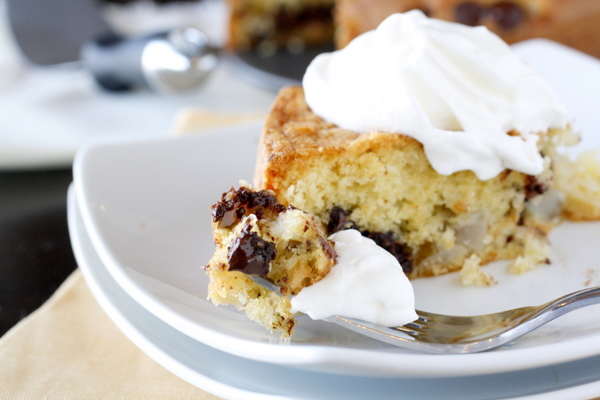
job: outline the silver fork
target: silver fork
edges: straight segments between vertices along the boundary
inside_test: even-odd
[[[565,314],[584,307],[600,303],[600,287],[593,287],[571,293],[539,306],[524,307],[491,314],[474,316],[454,316],[437,314],[416,310],[419,317],[416,321],[397,327],[387,327],[343,316],[333,316],[326,319],[351,330],[374,339],[400,347],[422,352],[444,354],[459,354],[474,353],[489,350],[512,341]],[[279,293],[279,287],[265,279],[257,276],[249,276],[253,281],[269,290]]]

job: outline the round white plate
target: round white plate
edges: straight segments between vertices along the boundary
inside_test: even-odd
[[[74,191],[70,189],[68,209],[70,235],[77,261],[89,287],[103,309],[128,338],[153,359],[177,376],[198,387],[228,399],[329,400],[340,399],[351,400],[381,398],[390,399],[414,399],[418,398],[452,400],[479,400],[509,398],[525,400],[576,400],[590,399],[600,394],[600,356],[555,366],[517,372],[470,377],[446,378],[376,378],[336,375],[304,371],[245,359],[215,349],[189,337],[157,318],[128,295],[113,278],[101,261],[91,242],[78,209]]]
[[[236,185],[239,179],[252,180],[260,123],[224,128],[185,139],[98,146],[79,152],[74,168],[75,187],[84,220],[95,248],[111,275],[128,294],[153,314],[186,335],[218,349],[251,359],[325,372],[378,376],[457,376],[514,371],[560,363],[600,354],[600,314],[596,305],[561,318],[507,346],[483,354],[441,356],[415,353],[376,342],[329,323],[300,318],[297,332],[290,343],[282,343],[236,310],[215,307],[206,301],[208,281],[202,269],[214,250],[211,237],[209,207],[232,185]],[[504,263],[497,263],[486,268],[500,282],[492,288],[466,288],[458,284],[455,274],[414,281],[418,309],[453,314],[478,314],[545,302],[561,295],[587,286],[600,285],[600,269],[596,247],[600,231],[600,223],[566,223],[552,232],[553,249],[552,264],[522,276],[506,275]],[[579,89],[597,84],[596,90],[590,93],[596,100],[600,79],[590,80],[578,73],[577,62],[589,66],[590,59],[546,42],[531,43],[534,49],[543,46],[544,60],[549,54],[574,65],[575,70],[546,75],[553,84],[567,76],[572,81],[568,91],[561,94],[567,104],[573,104],[588,92]],[[582,122],[589,118],[578,109],[576,115]],[[594,62],[595,72],[600,70],[599,64]],[[594,140],[589,140],[583,144],[589,147]]]
[[[24,70],[22,78],[9,86],[0,89],[0,169],[18,169],[60,167],[69,166],[78,148],[84,145],[166,137],[178,111],[185,107],[195,107],[220,112],[247,113],[267,113],[276,93],[247,84],[233,75],[225,65],[219,67],[204,85],[196,91],[175,96],[162,96],[146,91],[119,94],[103,92],[96,87],[90,75],[73,63],[50,67],[32,67]]]

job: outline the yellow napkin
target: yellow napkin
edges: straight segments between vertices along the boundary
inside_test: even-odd
[[[202,130],[210,128],[233,124],[245,123],[264,119],[266,115],[260,114],[236,114],[217,112],[195,108],[182,108],[175,116],[173,124],[170,133],[173,136],[185,136],[196,133]]]
[[[148,357],[131,342],[114,324],[95,301],[79,271],[75,271],[51,298],[42,307],[18,324],[0,339],[0,399],[78,399],[141,399],[216,400],[220,398],[193,386],[175,376]]]

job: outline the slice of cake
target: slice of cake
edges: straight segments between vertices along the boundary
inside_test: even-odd
[[[518,259],[520,267],[512,269],[517,273],[525,270],[521,256],[533,261],[532,265],[546,262],[550,254],[545,233],[559,221],[563,199],[553,188],[552,154],[557,146],[573,139],[567,119],[546,83],[513,56],[508,46],[487,31],[430,19],[413,12],[405,15],[396,14],[374,31],[360,37],[343,51],[317,57],[305,75],[304,86],[287,88],[281,91],[266,121],[260,144],[255,179],[256,188],[273,191],[283,205],[291,204],[317,216],[328,228],[328,234],[347,228],[355,228],[397,256],[406,273],[412,278],[437,275],[461,269],[467,259],[488,263],[495,260]],[[319,110],[319,114],[307,102],[308,97]],[[345,122],[358,128],[341,127]],[[539,97],[522,99],[532,93]],[[406,128],[393,127],[407,122]]]
[[[210,279],[209,298],[214,304],[232,304],[245,311],[249,318],[263,325],[272,332],[277,332],[283,337],[289,337],[293,333],[295,322],[289,298],[281,296],[296,295],[303,288],[321,280],[335,263],[336,254],[332,243],[327,238],[322,224],[309,214],[293,207],[282,206],[269,191],[254,191],[245,186],[225,192],[221,199],[212,208],[212,220],[213,234],[216,250],[205,269]],[[281,288],[279,295],[261,287],[248,278],[248,274],[255,274],[269,279]]]
[[[363,33],[376,28],[385,18],[394,13],[402,13],[414,9],[420,9],[430,17],[450,21],[459,22],[470,26],[481,25],[485,26],[501,37],[505,42],[512,43],[533,38],[545,38],[556,41],[598,57],[600,56],[600,41],[596,40],[600,32],[600,2],[587,0],[517,0],[509,1],[487,0],[339,0],[336,5],[335,21],[337,26],[336,35],[336,42],[339,47],[345,46],[354,38]]]
[[[462,171],[449,175],[438,174],[431,166],[420,143],[407,136],[393,133],[377,132],[362,135],[336,126],[315,115],[307,105],[302,87],[291,87],[281,91],[268,118],[261,139],[255,186],[273,191],[283,204],[292,204],[319,217],[327,226],[329,234],[348,228],[356,228],[396,256],[408,275],[413,277],[438,275],[460,269],[470,254],[477,254],[483,263],[501,259],[511,259],[521,255],[529,241],[545,241],[546,233],[557,221],[561,208],[553,205],[553,194],[545,198],[552,185],[552,175],[549,162],[543,173],[533,176],[507,169],[493,179],[481,180],[471,171]],[[547,146],[564,132],[558,130],[548,131],[545,141]],[[545,202],[550,208],[535,214],[530,204]],[[549,254],[540,254],[540,259],[545,260]]]
[[[356,230],[348,229],[325,238],[325,229],[315,217],[291,206],[283,207],[269,191],[255,191],[246,186],[226,192],[212,210],[213,229],[216,251],[205,269],[209,277],[209,299],[215,304],[232,304],[245,311],[248,317],[285,338],[292,336],[296,322],[294,318],[297,312],[305,313],[315,320],[339,315],[387,326],[400,326],[417,319],[413,289],[396,258]],[[267,290],[250,279],[251,274],[261,276],[278,286],[277,293]]]
[[[259,146],[255,177],[256,191],[246,187],[226,192],[212,210],[216,252],[205,269],[210,277],[209,298],[216,304],[234,304],[270,330],[288,337],[293,332],[295,310],[320,318],[337,314],[364,319],[380,311],[352,301],[361,296],[374,304],[403,293],[392,306],[378,309],[403,309],[401,318],[414,318],[414,299],[407,278],[433,276],[460,270],[459,278],[466,284],[493,284],[495,280],[478,267],[495,260],[514,259],[508,270],[519,274],[549,261],[550,246],[546,235],[567,210],[593,216],[595,212],[589,193],[580,190],[583,203],[566,199],[564,186],[553,181],[556,167],[571,172],[562,182],[577,174],[573,163],[564,161],[557,149],[578,139],[570,130],[570,118],[548,85],[537,73],[516,58],[508,46],[488,30],[428,18],[419,11],[389,16],[377,29],[360,36],[342,50],[318,56],[307,69],[302,87],[288,87],[280,92],[265,123]],[[247,276],[255,274],[272,280],[284,295],[299,295],[292,301],[260,287]],[[319,313],[331,303],[337,303],[335,310]],[[353,271],[340,266],[363,265]],[[356,279],[338,278],[346,274]],[[328,303],[328,293],[336,299]]]

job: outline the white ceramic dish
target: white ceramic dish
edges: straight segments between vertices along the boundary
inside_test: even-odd
[[[114,94],[103,92],[95,86],[90,75],[73,64],[51,67],[41,67],[26,69],[21,79],[10,85],[0,89],[0,169],[17,169],[61,167],[70,165],[78,148],[84,145],[166,137],[177,113],[182,107],[196,107],[215,111],[228,112],[267,113],[276,94],[245,83],[236,77],[224,66],[220,67],[198,91],[176,96],[162,96],[143,91],[134,93]]]
[[[168,140],[93,147],[79,153],[74,167],[75,187],[83,218],[98,254],[115,280],[141,305],[162,320],[190,337],[221,350],[251,359],[324,372],[379,376],[456,376],[505,372],[556,364],[600,354],[600,317],[597,306],[581,310],[553,322],[516,342],[492,352],[469,355],[441,356],[413,353],[370,340],[328,323],[301,318],[298,329],[291,343],[284,344],[234,310],[214,307],[205,300],[207,280],[201,268],[213,253],[209,208],[225,190],[239,181],[252,179],[256,146],[260,130],[259,123],[227,128],[180,140]],[[553,263],[523,276],[512,276],[504,273],[505,264],[499,263],[487,267],[500,283],[492,288],[465,288],[458,284],[454,274],[414,282],[418,309],[453,314],[476,314],[540,303],[585,286],[600,285],[600,269],[595,248],[600,229],[599,223],[565,224],[551,234],[554,249]],[[578,72],[578,61],[591,68],[589,58],[542,40],[521,48],[528,54],[538,54],[540,64],[549,59],[560,59],[575,68],[568,76],[572,83],[561,95],[567,104],[574,104],[587,93],[596,97],[600,80],[589,80]],[[560,83],[565,74],[558,69],[546,74],[551,83]],[[579,110],[573,111],[582,123],[590,118]],[[588,92],[581,89],[596,84],[596,90]],[[592,64],[597,72],[600,67],[597,62]],[[589,139],[584,145],[591,146]]]
[[[472,377],[415,379],[411,378],[374,378],[326,374],[299,370],[245,359],[215,349],[187,336],[160,320],[130,297],[113,278],[101,261],[92,244],[80,215],[73,189],[69,195],[68,211],[71,240],[78,263],[89,287],[103,309],[128,338],[153,359],[177,376],[198,387],[228,399],[257,400],[277,399],[282,400],[332,400],[336,399],[353,400],[380,398],[401,400],[418,398],[452,400],[479,400],[509,398],[525,400],[574,400],[595,398],[600,392],[600,357],[525,371]]]

